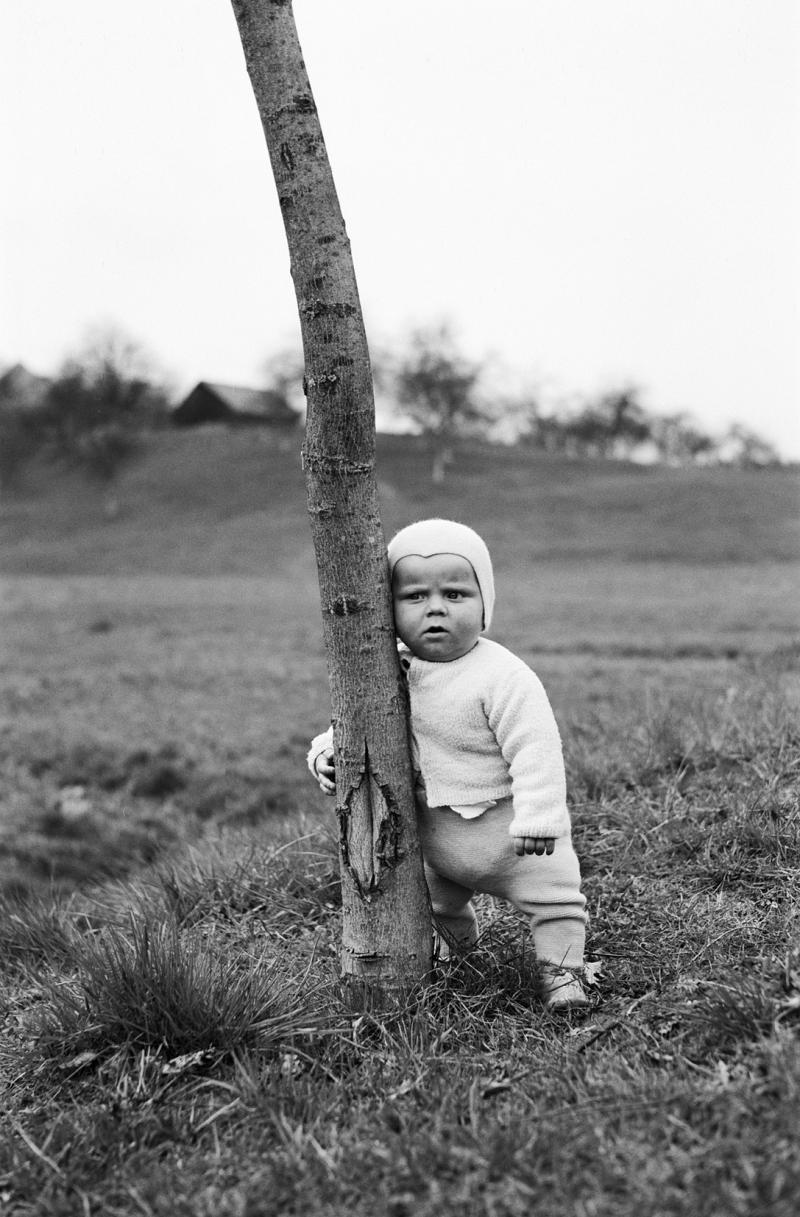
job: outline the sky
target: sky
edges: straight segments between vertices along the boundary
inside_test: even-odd
[[[715,435],[738,421],[772,441],[784,457],[800,459],[800,7],[795,0],[407,0],[295,0],[294,10],[353,252],[370,344],[398,348],[413,328],[449,321],[465,353],[506,368],[511,382],[537,388],[545,402],[634,383],[654,413],[688,412]],[[286,243],[261,129],[229,0],[35,0],[4,0],[0,9],[0,365],[19,361],[49,375],[98,327],[114,325],[145,348],[179,393],[201,379],[257,385],[270,355],[301,344]]]

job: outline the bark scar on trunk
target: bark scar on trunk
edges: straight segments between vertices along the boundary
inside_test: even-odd
[[[374,469],[374,461],[366,462],[357,461],[342,456],[313,453],[304,448],[301,454],[303,471],[316,474],[325,473],[334,476],[343,476],[361,474],[371,474]]]
[[[361,899],[369,904],[373,896],[380,894],[384,874],[398,865],[405,855],[401,847],[402,821],[399,805],[391,787],[376,771],[371,771],[367,743],[365,739],[362,763],[357,781],[351,784],[343,804],[337,808],[341,860],[351,877]],[[353,800],[364,785],[365,778],[367,782],[365,793],[369,804],[369,820],[372,831],[372,842],[369,862],[365,859],[364,873],[359,873],[360,868],[355,865],[350,844],[350,835]],[[380,819],[376,827],[376,811],[381,811]],[[373,790],[378,792],[379,797],[375,799]]]
[[[321,316],[331,316],[342,319],[354,316],[356,310],[353,305],[345,302],[326,302],[320,299],[310,301],[302,300],[299,306],[301,312],[311,320]]]
[[[338,617],[347,616],[364,612],[368,610],[371,606],[370,602],[365,600],[360,600],[356,597],[344,594],[341,594],[333,599],[327,607],[327,611],[333,615]]]
[[[307,395],[312,392],[315,388],[319,390],[323,393],[332,393],[339,381],[339,377],[334,373],[323,373],[315,377],[307,376],[304,379],[304,385]]]
[[[389,784],[382,780],[375,770],[371,775],[372,780],[381,792],[385,812],[380,822],[374,848],[374,854],[382,870],[394,868],[403,859],[403,852],[401,848],[402,824],[399,805]]]

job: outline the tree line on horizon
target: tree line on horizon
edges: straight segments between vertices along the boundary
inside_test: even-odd
[[[643,460],[674,465],[721,464],[758,469],[782,464],[775,447],[752,430],[736,422],[720,437],[709,435],[689,413],[659,414],[645,409],[639,387],[628,384],[545,409],[537,390],[497,393],[498,374],[489,361],[469,358],[461,352],[447,324],[413,332],[399,350],[379,353],[372,361],[376,387],[395,424],[420,436],[430,453],[433,481],[442,481],[454,460],[457,442],[466,439],[522,445],[533,451],[575,459]],[[0,384],[0,478],[4,487],[19,480],[31,459],[38,454],[69,463],[101,481],[110,482],[147,433],[169,426],[174,402],[165,383],[137,344],[111,330],[98,335],[65,363],[35,405],[20,402]],[[266,362],[264,385],[298,408],[303,373],[302,356],[285,350]]]
[[[510,441],[547,454],[586,459],[644,460],[675,465],[720,464],[761,468],[782,464],[775,447],[753,431],[736,422],[719,438],[708,433],[686,411],[665,415],[646,410],[641,389],[630,383],[589,396],[578,402],[565,401],[545,408],[536,389],[496,395],[490,363],[466,358],[459,350],[447,326],[414,332],[399,357],[390,355],[378,364],[378,381],[383,380],[400,411],[432,445],[434,480],[442,480],[458,439],[466,437]]]

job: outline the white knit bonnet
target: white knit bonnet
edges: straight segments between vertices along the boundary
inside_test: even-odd
[[[435,518],[416,522],[400,530],[389,542],[388,553],[390,577],[400,559],[410,556],[419,556],[425,558],[440,554],[452,554],[464,558],[472,567],[477,580],[483,603],[483,628],[488,629],[492,619],[495,597],[493,572],[491,558],[485,542],[474,530],[458,522]]]

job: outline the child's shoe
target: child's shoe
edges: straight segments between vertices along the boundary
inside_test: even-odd
[[[570,968],[547,964],[540,967],[540,985],[546,1009],[556,1012],[560,1012],[587,1007],[589,1002],[579,976]]]

